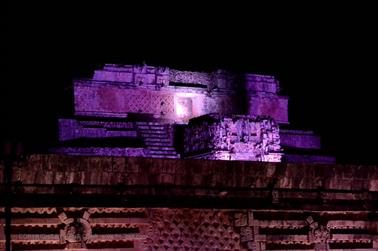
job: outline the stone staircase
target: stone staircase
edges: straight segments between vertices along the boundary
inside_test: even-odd
[[[156,158],[180,158],[180,154],[177,153],[174,146],[174,133],[172,125],[156,122],[136,122],[136,126],[138,134],[144,141],[147,149],[147,157]]]

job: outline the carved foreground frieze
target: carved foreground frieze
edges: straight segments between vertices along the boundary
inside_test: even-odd
[[[161,250],[238,250],[253,251],[276,250],[307,250],[322,251],[335,249],[352,251],[356,250],[372,251],[378,249],[378,214],[371,212],[346,212],[332,211],[326,212],[304,211],[229,209],[162,208],[57,208],[53,210],[40,210],[33,213],[26,209],[18,208],[13,211],[12,232],[12,243],[14,250],[83,250],[107,250],[111,251],[144,250],[154,251]],[[4,222],[0,221],[0,245],[4,245]]]
[[[12,231],[11,236],[13,250],[67,251],[78,250],[108,251],[167,250],[224,250],[275,251],[279,250],[294,251],[378,251],[378,215],[377,210],[378,192],[378,166],[294,164],[238,161],[179,160],[136,158],[102,157],[83,157],[56,155],[31,155],[15,163],[13,170],[11,222]],[[4,209],[4,191],[0,185],[0,251],[5,245],[5,219],[8,211]],[[5,168],[0,160],[0,181]]]

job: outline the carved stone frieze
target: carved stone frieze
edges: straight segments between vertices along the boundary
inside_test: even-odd
[[[281,158],[281,152],[279,130],[278,126],[273,119],[266,117],[258,117],[256,118],[244,116],[236,116],[228,117],[215,114],[211,114],[200,118],[193,122],[189,122],[189,125],[185,132],[185,152],[189,155],[194,155],[197,153],[209,153],[203,158],[210,159],[237,160],[247,160],[262,161],[279,162]]]

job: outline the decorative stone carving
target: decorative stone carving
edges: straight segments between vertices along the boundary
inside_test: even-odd
[[[256,251],[260,251],[265,249],[263,244],[258,241],[256,237],[258,233],[258,223],[254,218],[253,212],[251,211],[244,212],[246,211],[242,212],[238,212],[234,214],[234,225],[236,229],[240,232],[240,245],[246,249],[247,250]]]
[[[87,243],[89,242],[92,234],[91,228],[88,219],[89,221],[90,214],[85,210],[81,218],[68,218],[64,212],[60,213],[58,216],[59,220],[64,224],[65,224],[64,228],[60,230],[60,241],[62,244],[65,243],[67,248],[85,248]]]
[[[268,117],[261,117],[235,116],[229,117],[217,114],[209,114],[190,121],[188,127],[185,131],[185,152],[189,155],[196,155],[196,153],[201,153],[208,152],[207,156],[203,154],[201,158],[212,159],[235,160],[247,160],[262,161],[279,162],[281,158],[281,151],[278,125],[276,124],[274,120]]]
[[[322,225],[317,222],[315,222],[311,216],[307,218],[306,221],[309,227],[309,232],[308,237],[309,241],[316,244],[319,243],[326,243],[327,241],[330,237],[330,231],[328,227],[327,229],[327,226]]]
[[[157,67],[156,69],[158,70],[156,70],[158,74],[165,75],[169,74],[169,68],[167,67]]]
[[[244,213],[235,213],[234,218],[234,225],[237,227],[247,226],[248,224],[248,215]]]
[[[224,211],[200,209],[154,209],[152,217],[152,231],[153,235],[149,238],[149,250],[165,250],[169,247],[169,250],[241,250],[240,244],[240,235],[234,231],[232,224],[229,220],[229,215]]]
[[[241,237],[241,241],[242,243],[245,242],[253,241],[254,239],[254,237],[253,228],[252,228],[248,226],[249,227],[241,227],[240,232]]]
[[[76,220],[65,227],[65,239],[66,241],[71,243],[76,242],[84,242],[88,240],[88,237],[86,232],[85,234],[85,229],[82,223]]]
[[[280,198],[279,197],[279,192],[277,190],[273,190],[271,193],[272,199],[272,203],[275,204],[279,203]]]
[[[184,71],[172,70],[171,68],[170,73],[170,80],[171,82],[182,83],[196,84],[209,85],[211,82],[211,74],[207,73],[197,72]]]
[[[315,243],[323,243],[327,241],[329,239],[330,235],[329,228],[328,230],[326,226],[320,225],[319,228],[315,229],[312,229],[312,233],[313,237]]]
[[[39,214],[51,214],[56,213],[56,208],[24,208],[12,207],[12,213],[22,213]],[[2,212],[1,208],[0,207],[0,212]]]

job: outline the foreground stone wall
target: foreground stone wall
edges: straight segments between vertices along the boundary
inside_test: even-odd
[[[378,249],[378,216],[377,212],[378,190],[378,166],[289,164],[235,161],[185,160],[109,157],[79,157],[56,155],[29,155],[26,159],[14,162],[12,192],[12,237],[14,250],[110,250],[114,251],[145,250],[307,250],[373,251]],[[4,216],[4,189],[0,185],[0,215]],[[0,223],[0,245],[4,244],[4,219]],[[4,166],[0,164],[0,180],[3,181]]]
[[[135,250],[240,250],[262,251],[269,250],[304,250],[324,251],[328,250],[349,251],[372,251],[378,249],[378,218],[376,213],[363,211],[347,212],[334,211],[320,212],[308,210],[304,211],[221,209],[163,208],[64,207],[24,208],[14,207],[12,211],[12,244],[13,250],[89,250],[126,251]],[[4,247],[4,235],[2,229],[5,222],[0,218],[0,249]],[[0,213],[4,213],[4,208],[0,208]]]

